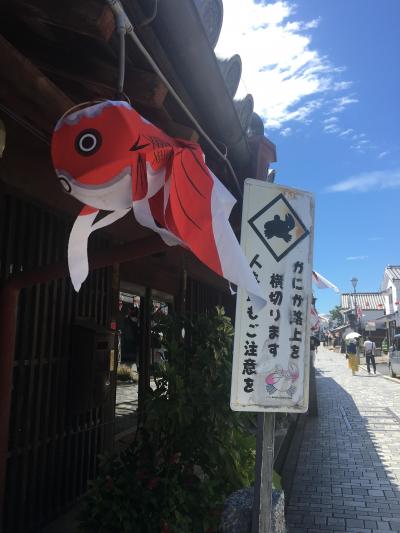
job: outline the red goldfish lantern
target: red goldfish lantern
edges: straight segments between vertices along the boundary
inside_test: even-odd
[[[189,249],[208,267],[231,282],[246,289],[259,305],[263,305],[265,301],[244,254],[228,221],[235,199],[205,164],[203,152],[198,144],[170,137],[141,116],[125,101],[104,101],[70,113],[60,119],[53,134],[51,150],[54,167],[65,192],[73,196],[85,205],[76,220],[70,235],[68,250],[69,270],[74,287],[78,292],[88,273],[87,244],[89,236],[93,231],[110,224],[124,216],[132,209],[138,223],[157,232],[168,245],[180,245]],[[96,222],[96,217],[101,209],[111,212]]]

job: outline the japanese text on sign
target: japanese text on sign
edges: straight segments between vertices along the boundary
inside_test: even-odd
[[[231,406],[233,410],[303,412],[307,409],[308,399],[309,335],[309,318],[311,298],[312,249],[312,237],[314,202],[311,194],[253,180],[246,180],[243,208],[241,242],[255,277],[265,295],[267,303],[263,309],[255,309],[254,305],[245,292],[239,291],[237,300]]]

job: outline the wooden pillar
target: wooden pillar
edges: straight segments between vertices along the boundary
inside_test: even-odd
[[[1,511],[4,500],[4,494],[6,474],[9,430],[9,420],[10,414],[14,356],[16,336],[18,304],[19,291],[8,287],[3,287],[0,292],[0,399],[1,397],[0,406],[0,516],[2,515]],[[2,528],[1,519],[0,521],[0,531]]]
[[[186,314],[186,308],[187,286],[187,270],[183,266],[180,273],[180,282],[178,298],[177,304],[176,311],[178,315],[182,316]]]
[[[257,436],[256,461],[256,475],[254,493],[252,527],[252,533],[271,533],[272,493],[272,483],[274,456],[275,413],[257,413],[257,419],[258,423]]]
[[[315,367],[314,366],[312,353],[310,359],[310,367],[309,390],[309,402],[308,415],[313,417],[318,416],[318,405],[316,385]]]
[[[138,356],[138,362],[139,366],[138,371],[139,376],[138,391],[138,411],[139,421],[141,421],[144,413],[145,398],[149,388],[150,388],[150,366],[151,344],[151,315],[152,293],[152,289],[147,286],[145,296],[141,298],[140,328],[141,332],[141,349]]]

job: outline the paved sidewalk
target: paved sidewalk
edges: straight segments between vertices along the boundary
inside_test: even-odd
[[[136,424],[138,401],[138,384],[129,382],[117,382],[115,416],[115,429],[114,433],[118,434],[131,428],[136,428]]]
[[[346,531],[353,533],[364,532],[400,531],[400,385],[377,375],[369,375],[362,370],[353,378],[344,356],[319,347],[316,363],[319,417],[307,419],[305,430],[287,514],[289,533],[341,532]]]

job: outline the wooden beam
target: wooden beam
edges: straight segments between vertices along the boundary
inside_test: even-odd
[[[63,113],[74,105],[73,101],[68,97],[35,66],[0,34],[0,102],[39,130],[48,134],[52,131],[57,120]]]
[[[29,26],[33,25],[37,30],[39,26],[47,26],[57,28],[102,40],[108,41],[111,37],[115,28],[115,23],[114,16],[111,9],[101,0],[31,0],[20,0],[16,3],[16,9],[19,17],[26,22]]]
[[[86,73],[84,76],[77,72],[73,72],[65,68],[61,69],[50,65],[39,63],[39,67],[45,72],[58,84],[62,86],[68,86],[73,92],[77,91],[88,97],[114,98],[116,91],[116,84],[117,70],[107,65],[99,65],[93,70],[95,74]],[[149,107],[156,108],[161,108],[167,95],[168,90],[162,81],[154,73],[128,67],[126,71],[125,78],[125,92],[129,97],[133,104],[136,102]]]
[[[165,126],[165,131],[167,131],[169,135],[194,142],[199,142],[199,135],[196,130],[193,129],[173,121],[168,121]]]
[[[176,294],[179,289],[179,280],[177,276],[177,269],[172,269],[168,262],[168,251],[164,256],[165,262],[157,264],[152,256],[141,259],[132,261],[128,263],[121,264],[120,269],[120,278],[126,282],[135,283],[144,286],[150,286],[154,289],[171,294]]]

